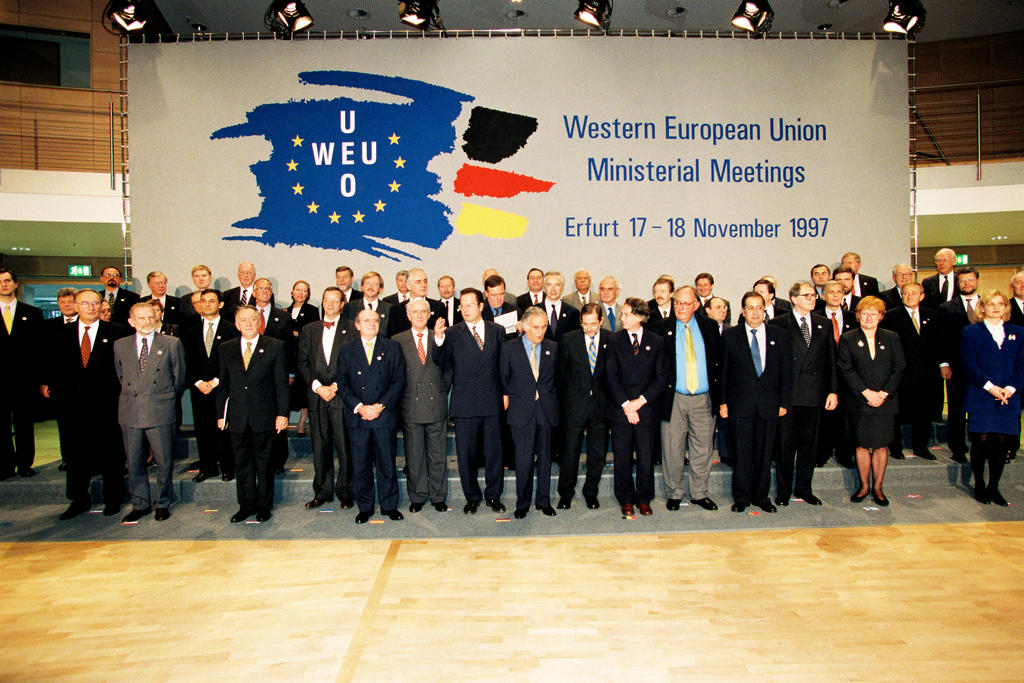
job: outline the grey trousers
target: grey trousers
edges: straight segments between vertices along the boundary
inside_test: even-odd
[[[433,503],[442,503],[446,501],[447,493],[447,468],[445,443],[446,433],[446,421],[422,424],[412,423],[403,423],[403,440],[407,470],[407,486],[410,503],[424,504],[428,498]]]
[[[128,463],[130,497],[133,509],[146,509],[151,507],[168,508],[173,497],[172,460],[176,424],[171,424],[142,429],[121,426]],[[151,450],[157,466],[157,494],[155,500],[152,499],[146,463]]]
[[[712,460],[715,419],[709,393],[693,395],[674,393],[670,420],[661,422],[663,474],[666,498],[682,500],[685,493],[683,480],[685,459],[688,450],[690,467],[689,478],[690,499],[698,500],[708,496],[708,483]]]

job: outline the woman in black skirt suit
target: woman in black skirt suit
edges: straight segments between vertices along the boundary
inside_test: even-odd
[[[309,283],[303,280],[299,280],[294,284],[291,292],[292,304],[284,310],[291,316],[293,324],[293,334],[297,338],[302,327],[309,323],[320,319],[319,310],[314,306],[308,303],[311,289]],[[306,392],[307,387],[300,381],[296,381],[291,385],[289,407],[293,411],[300,411],[300,416],[297,428],[297,434],[305,434],[305,426],[308,416]]]
[[[875,503],[881,506],[889,505],[882,488],[888,453],[888,446],[892,439],[898,407],[896,394],[905,365],[905,361],[897,333],[878,327],[885,313],[885,303],[877,297],[867,296],[858,303],[855,313],[861,328],[844,333],[840,338],[838,352],[838,367],[844,378],[849,391],[848,408],[852,413],[853,432],[860,489],[850,497],[852,502],[860,502],[871,492]],[[869,487],[869,473],[873,479],[873,485]]]

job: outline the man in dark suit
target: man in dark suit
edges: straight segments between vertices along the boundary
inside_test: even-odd
[[[453,278],[447,274],[438,279],[437,284],[439,298],[439,302],[444,310],[444,315],[447,325],[451,327],[462,321],[462,317],[459,307],[458,297],[455,288],[455,282]]]
[[[961,332],[963,328],[982,318],[977,311],[979,298],[977,294],[979,275],[975,268],[969,266],[956,269],[956,282],[959,294],[938,308],[938,326],[941,338],[938,351],[939,369],[946,386],[948,446],[955,462],[966,463],[967,446],[965,432],[966,426],[964,399],[967,383],[960,352]]]
[[[432,358],[434,346],[433,336],[427,325],[430,314],[429,304],[423,299],[414,299],[407,304],[406,311],[410,319],[411,329],[397,335],[394,339],[401,349],[405,360],[406,378],[402,401],[403,440],[407,470],[407,483],[411,513],[420,512],[428,498],[438,512],[447,511],[447,477],[446,440],[448,394],[451,386],[451,367],[440,367]]]
[[[258,334],[283,341],[288,372],[288,384],[291,385],[294,381],[297,363],[297,344],[293,329],[291,315],[273,306],[274,294],[270,281],[264,277],[253,281],[252,292],[252,305],[256,308],[259,319]],[[285,429],[272,436],[271,468],[276,475],[285,473],[284,466],[288,458],[288,437]]]
[[[131,306],[139,300],[139,295],[122,287],[123,281],[123,274],[117,266],[106,266],[101,273],[101,282],[105,287],[97,293],[111,306],[111,322],[126,326]]]
[[[877,295],[886,305],[887,310],[894,309],[903,305],[902,296],[902,290],[906,285],[915,281],[915,273],[909,264],[903,263],[895,265],[892,270],[892,278],[895,286],[882,292]]]
[[[541,306],[544,302],[544,271],[535,267],[529,270],[527,276],[528,291],[519,296],[516,301],[516,307],[521,315],[529,306]]]
[[[548,324],[545,335],[547,339],[560,342],[562,337],[567,333],[580,328],[580,314],[578,310],[562,301],[562,293],[564,285],[563,277],[560,272],[550,271],[544,275],[544,288],[545,298],[540,308],[544,311]]]
[[[191,276],[194,287],[192,291],[184,294],[180,297],[181,303],[181,322],[184,328],[194,323],[198,321],[201,316],[192,303],[192,295],[213,288],[212,283],[212,272],[208,266],[201,264],[196,264],[191,270]]]
[[[646,324],[647,328],[652,330],[662,335],[663,325],[667,325],[675,319],[673,311],[673,294],[675,290],[674,280],[667,275],[662,275],[657,279],[652,287],[653,298],[647,301],[650,312],[650,316]]]
[[[843,294],[840,300],[839,307],[843,310],[853,315],[861,298],[854,293],[854,282],[855,274],[852,269],[847,266],[839,266],[834,270],[833,275],[834,280],[842,285]]]
[[[159,271],[152,271],[147,276],[147,284],[151,293],[139,300],[144,302],[154,300],[159,302],[163,312],[162,319],[165,324],[179,326],[183,320],[181,299],[167,294],[167,276]]]
[[[903,459],[902,423],[910,423],[912,428],[912,446],[915,456],[934,461],[937,457],[929,451],[932,407],[937,397],[941,403],[941,378],[936,369],[936,344],[939,340],[935,312],[920,305],[924,299],[923,287],[919,283],[911,282],[903,285],[901,305],[888,309],[881,323],[882,327],[898,334],[906,363],[898,391],[898,401],[899,413],[896,421],[894,438],[889,451],[889,456],[898,459]]]
[[[4,385],[0,393],[0,480],[11,478],[17,474],[23,477],[35,476],[35,471],[32,467],[35,453],[34,422],[38,398],[40,351],[43,340],[43,317],[40,309],[17,300],[17,275],[10,270],[0,267],[0,354],[4,364]],[[15,440],[10,439],[13,424]]]
[[[863,298],[867,296],[878,296],[880,289],[876,278],[866,275],[860,273],[861,265],[861,257],[856,253],[851,251],[844,254],[841,259],[841,265],[850,268],[854,274],[853,292],[859,298]]]
[[[245,305],[238,308],[235,320],[242,337],[223,342],[220,349],[219,388],[217,398],[218,428],[229,430],[236,467],[236,487],[239,509],[231,518],[232,523],[242,522],[255,514],[258,522],[268,521],[272,516],[274,485],[271,451],[272,436],[287,429],[289,396],[287,359],[284,344],[281,340],[259,334],[260,318],[254,306]]]
[[[816,302],[815,309],[819,308],[819,305],[824,305],[824,285],[831,280],[831,270],[827,265],[819,263],[811,267],[810,274],[810,278],[814,285],[817,297]]]
[[[723,348],[721,378],[722,392],[721,417],[729,419],[735,459],[733,482],[734,512],[743,512],[751,503],[770,513],[778,509],[770,502],[770,465],[779,418],[784,417],[790,409],[792,373],[788,335],[776,327],[764,325],[764,299],[757,292],[747,292],[742,299],[743,323],[727,330],[722,339]]]
[[[80,290],[76,296],[78,323],[63,326],[53,337],[49,362],[42,365],[43,373],[42,395],[54,400],[59,420],[65,424],[65,433],[73,436],[64,443],[67,481],[66,495],[72,503],[60,516],[61,521],[70,519],[89,510],[91,504],[90,481],[94,472],[102,473],[103,479],[104,516],[118,515],[124,493],[124,451],[117,419],[117,407],[120,388],[114,366],[114,341],[126,334],[125,328],[99,320],[100,293],[90,290]]]
[[[492,322],[501,316],[513,313],[518,322],[519,313],[518,309],[506,301],[506,291],[504,279],[499,275],[495,274],[488,277],[484,282],[485,300],[482,311],[482,319],[488,322]],[[513,329],[502,328],[503,340],[511,340],[517,336],[517,331]]]
[[[1013,294],[1008,303],[1011,313],[1009,323],[1020,326],[1024,326],[1024,271],[1017,271],[1011,278],[1010,283]],[[1020,447],[1020,435],[1018,434],[1015,438],[1011,437],[1008,452],[1008,460],[1015,459],[1016,454]]]
[[[229,434],[217,428],[218,415],[216,407],[221,344],[238,336],[237,327],[221,316],[223,305],[221,293],[213,288],[201,291],[197,309],[201,322],[187,327],[182,338],[185,353],[187,382],[190,394],[197,449],[199,453],[199,472],[192,480],[197,483],[220,474],[223,481],[231,481],[234,477],[235,468]]]
[[[254,304],[254,293],[253,289],[256,278],[256,270],[254,264],[250,262],[241,262],[238,267],[237,274],[239,286],[228,289],[223,294],[224,307],[223,314],[226,318],[233,320],[236,309],[241,305],[249,305]],[[271,291],[270,305],[274,307],[274,297]]]
[[[382,278],[378,272],[370,271],[361,276],[361,296],[343,304],[341,315],[344,319],[353,322],[360,311],[364,309],[370,309],[379,314],[382,329],[386,330],[390,319],[390,315],[393,305],[379,297],[382,286]],[[356,330],[352,324],[351,331]]]
[[[925,306],[936,310],[942,305],[960,294],[954,269],[956,264],[956,255],[954,250],[947,248],[942,248],[937,251],[934,257],[937,273],[922,280],[925,294]]]
[[[408,283],[407,283],[409,271],[405,270],[399,270],[395,275],[396,293],[383,297],[382,300],[387,302],[393,306],[408,300],[409,298]]]
[[[715,323],[716,329],[720,338],[726,329],[730,328],[729,319],[730,314],[728,301],[720,297],[712,296],[704,304],[695,315],[699,315],[702,309],[706,317]],[[729,437],[728,421],[720,417],[716,406],[714,412],[716,418],[715,431],[715,442],[717,447],[719,459],[722,463],[731,467],[734,463],[734,458],[731,441]]]
[[[708,272],[702,272],[694,277],[694,285],[698,298],[699,306],[695,315],[705,315],[708,302],[714,298],[718,298],[724,303],[726,311],[724,319],[720,322],[725,324],[731,326],[731,305],[729,301],[715,295],[713,292],[713,288],[715,281],[713,275]]]
[[[598,302],[585,304],[581,313],[581,329],[566,334],[559,343],[558,385],[561,390],[561,421],[563,433],[558,483],[558,509],[570,509],[577,483],[584,432],[586,432],[586,474],[582,490],[588,509],[599,509],[598,492],[601,477],[606,460],[608,443],[606,370],[607,364],[607,349],[610,333],[601,329],[602,308]]]
[[[164,521],[170,517],[169,507],[173,494],[172,462],[178,398],[184,389],[186,380],[184,347],[177,338],[155,333],[156,319],[154,304],[139,302],[132,306],[128,321],[136,334],[117,340],[114,345],[114,365],[121,388],[118,406],[118,418],[128,459],[130,494],[133,510],[122,520],[127,523],[136,522],[149,514],[155,506],[155,521]],[[151,494],[146,463],[151,453],[157,466],[157,494],[154,499]]]
[[[791,306],[789,302],[776,297],[776,285],[772,278],[764,277],[755,282],[753,287],[753,291],[759,294],[765,302],[765,320],[767,321],[783,315],[787,313],[791,310]]]
[[[434,362],[441,366],[451,365],[452,371],[452,392],[450,402],[450,414],[455,423],[456,446],[460,480],[466,500],[464,513],[475,513],[483,496],[494,512],[505,512],[505,507],[501,502],[503,483],[501,430],[499,416],[502,412],[502,395],[499,372],[500,350],[504,332],[501,327],[482,318],[484,309],[483,294],[473,287],[460,291],[460,306],[464,321],[447,331],[442,317],[434,326],[435,348],[431,351]],[[485,464],[485,489],[482,496],[476,473],[477,463],[482,460]]]
[[[407,281],[410,298],[392,307],[386,330],[386,336],[390,338],[410,328],[410,322],[406,310],[409,300],[419,298],[427,299],[431,312],[429,326],[433,327],[437,319],[444,317],[445,310],[437,300],[427,298],[428,288],[428,278],[426,272],[419,268],[410,269]]]
[[[708,484],[712,462],[715,421],[719,399],[719,335],[716,323],[707,317],[695,315],[700,305],[696,289],[684,286],[675,292],[673,299],[674,316],[663,325],[667,370],[667,386],[660,408],[663,471],[668,511],[678,511],[685,492],[683,479],[686,459],[690,463],[689,482],[691,503],[709,511],[718,510],[717,504],[709,497]]]
[[[635,505],[644,516],[652,514],[650,503],[654,496],[653,462],[656,430],[660,428],[660,397],[667,384],[668,373],[662,337],[643,328],[649,313],[646,302],[638,298],[628,298],[622,306],[622,329],[613,334],[609,343],[607,375],[609,397],[606,414],[610,423],[614,463],[614,491],[623,515],[628,517],[634,514]],[[636,483],[633,479],[634,450],[636,461]]]
[[[338,398],[342,400],[345,410],[345,425],[348,433],[353,467],[353,491],[359,511],[354,521],[358,524],[366,523],[373,516],[375,489],[383,514],[395,522],[404,518],[397,509],[398,493],[396,463],[396,433],[405,377],[405,360],[399,345],[380,334],[380,320],[375,312],[365,309],[358,314],[355,323],[359,336],[358,340],[342,347],[338,354],[337,369]],[[373,483],[376,470],[376,489]]]
[[[789,290],[792,313],[773,319],[770,324],[787,334],[791,353],[792,391],[791,409],[779,419],[778,444],[776,451],[776,505],[788,506],[791,493],[810,505],[821,505],[821,501],[813,494],[812,481],[818,455],[820,426],[824,412],[834,412],[838,404],[838,391],[834,342],[830,322],[822,316],[812,313],[817,296],[813,283],[808,281],[797,281]]]
[[[363,296],[362,292],[353,288],[354,272],[350,266],[343,265],[336,268],[335,274],[336,280],[336,286],[342,291],[344,298],[344,302],[348,303]]]
[[[848,438],[852,428],[848,423],[853,417],[846,408],[841,375],[837,374],[837,386],[840,399],[837,409],[823,413],[820,433],[817,466],[821,467],[834,455],[838,463],[847,468],[854,468],[854,447]],[[831,280],[824,284],[824,298],[819,300],[820,307],[815,311],[826,319],[833,343],[833,356],[837,357],[839,337],[844,333],[859,326],[853,310],[844,310],[842,306],[846,287],[838,281]]]
[[[307,508],[315,509],[332,500],[336,493],[344,510],[354,506],[352,483],[352,464],[345,427],[345,410],[342,400],[338,397],[337,360],[342,347],[356,340],[357,334],[353,322],[341,316],[343,294],[336,286],[326,288],[322,296],[323,321],[318,324],[307,324],[300,333],[298,355],[298,372],[307,392],[314,469],[313,486],[314,497],[305,504]],[[335,453],[338,461],[335,478]]]
[[[535,461],[537,478],[536,507],[549,517],[556,514],[550,502],[551,440],[553,429],[559,422],[558,398],[555,386],[557,371],[558,343],[546,338],[547,318],[543,308],[531,305],[522,315],[523,337],[506,342],[502,348],[500,372],[504,405],[515,448],[517,497],[515,515],[517,519],[525,518],[531,504]],[[553,300],[560,302],[560,297]]]

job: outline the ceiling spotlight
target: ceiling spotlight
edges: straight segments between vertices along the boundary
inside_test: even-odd
[[[440,16],[436,0],[407,0],[398,2],[399,16],[402,23],[427,31],[432,26],[440,26]]]
[[[148,11],[139,3],[128,0],[111,0],[107,3],[103,17],[110,21],[112,26],[124,32],[135,32],[141,30],[146,24],[148,17]]]
[[[578,8],[574,13],[574,17],[581,22],[589,26],[605,30],[609,29],[612,12],[612,5],[611,0],[580,0]]]
[[[884,31],[907,34],[916,33],[925,25],[926,11],[922,3],[918,0],[889,0],[889,10],[884,22]]]
[[[279,36],[286,37],[292,34],[312,27],[314,21],[304,4],[299,0],[274,0],[268,8],[264,18],[266,27]]]
[[[740,4],[732,20],[732,25],[736,27],[758,35],[762,34],[770,30],[774,14],[768,0],[744,0]]]

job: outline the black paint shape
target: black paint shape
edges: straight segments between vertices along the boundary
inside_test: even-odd
[[[528,138],[536,131],[538,123],[536,119],[528,116],[481,107],[473,107],[471,114],[469,125],[463,136],[466,143],[463,147],[464,152],[472,160],[490,163],[495,163],[512,156],[525,146]]]

